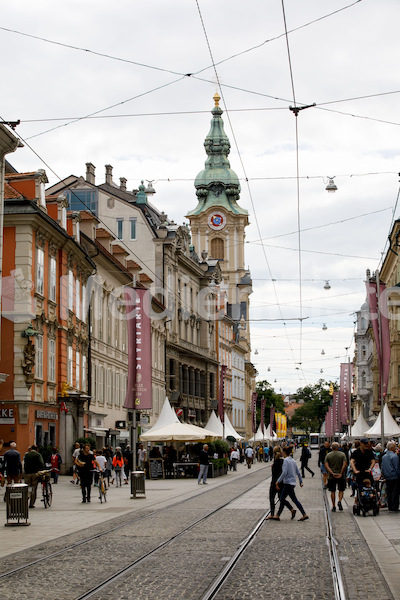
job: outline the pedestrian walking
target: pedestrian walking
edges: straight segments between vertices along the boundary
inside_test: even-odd
[[[78,459],[79,455],[83,450],[83,445],[78,442],[75,442],[74,447],[73,454],[72,452],[73,473],[73,478],[71,481],[71,483],[79,485],[79,476],[78,469],[76,463],[77,458]]]
[[[302,505],[297,498],[295,493],[296,475],[302,488],[303,484],[301,475],[295,460],[291,456],[292,449],[289,447],[284,447],[283,452],[284,460],[282,468],[282,472],[277,481],[276,486],[277,490],[281,489],[279,484],[283,483],[283,488],[280,497],[280,503],[277,515],[276,515],[271,519],[280,521],[280,516],[283,510],[288,495],[300,511],[302,516],[298,521],[303,521],[309,518]]]
[[[271,471],[272,477],[270,485],[269,493],[270,509],[270,514],[266,519],[272,519],[275,514],[275,501],[276,495],[280,495],[276,484],[282,472],[283,464],[284,460],[283,460],[281,448],[277,445],[273,450],[273,463]],[[291,517],[293,520],[297,512],[286,499],[283,504],[291,511]]]
[[[124,462],[122,454],[121,449],[120,447],[116,447],[116,452],[113,458],[112,463],[115,474],[116,487],[118,487],[118,482],[121,488],[122,485],[122,473],[124,465]]]
[[[388,510],[391,512],[397,512],[399,509],[400,481],[400,466],[399,457],[396,452],[396,444],[390,441],[387,445],[387,451],[382,458],[382,468],[381,466],[382,473],[386,481],[386,487]]]
[[[347,464],[346,455],[339,450],[339,444],[336,442],[332,442],[332,451],[327,454],[325,458],[325,467],[328,473],[328,488],[331,493],[332,512],[336,512],[336,488],[338,491],[338,507],[341,512],[343,509],[342,504],[343,494],[346,487],[346,476]]]
[[[52,447],[52,453],[50,458],[51,468],[51,476],[52,474],[54,484],[57,484],[60,471],[60,467],[62,463],[62,459],[56,447]]]
[[[209,465],[208,450],[209,448],[207,444],[204,444],[202,449],[199,455],[199,466],[198,481],[198,485],[201,485],[201,480],[203,480],[203,484],[207,484],[208,466]]]
[[[128,484],[129,480],[129,475],[130,473],[133,469],[133,453],[131,449],[130,445],[127,445],[123,453],[124,465],[125,480],[125,484]]]
[[[37,494],[37,488],[39,480],[38,472],[44,470],[44,463],[42,455],[38,452],[38,448],[36,445],[32,445],[30,450],[24,455],[24,481],[28,484],[29,508],[34,508]]]
[[[85,444],[76,461],[76,463],[81,484],[82,498],[82,503],[91,503],[91,489],[93,477],[93,470],[97,468],[100,470],[100,466],[91,450],[90,444]]]
[[[230,460],[232,467],[233,471],[237,471],[237,463],[240,459],[240,455],[238,450],[237,448],[233,448],[230,455]]]
[[[321,447],[320,446],[318,457],[318,468],[319,466],[322,474],[325,489],[327,489],[328,478],[328,474],[325,467],[325,459],[326,455],[330,450],[330,445],[328,440],[327,439]]]
[[[314,477],[315,473],[308,467],[308,462],[311,457],[311,452],[309,448],[307,443],[304,443],[302,447],[300,459],[301,470],[301,474],[303,479],[305,478],[305,470],[306,470]]]
[[[251,446],[247,446],[246,450],[245,451],[245,455],[248,468],[250,469],[253,462],[253,458],[254,454],[253,448]]]
[[[21,457],[20,452],[16,450],[17,445],[14,441],[10,443],[10,449],[4,453],[4,469],[6,476],[7,484],[18,483],[21,481],[22,472],[22,468]]]
[[[145,465],[147,458],[147,451],[144,449],[143,444],[139,444],[139,448],[137,453],[138,463],[138,470],[140,470],[144,471],[145,469]]]

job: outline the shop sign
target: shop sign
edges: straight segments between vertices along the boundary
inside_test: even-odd
[[[14,408],[0,408],[0,424],[11,424],[11,425],[15,424],[14,412]]]
[[[141,415],[140,418],[140,425],[143,426],[148,425],[149,423],[149,415]]]
[[[125,429],[126,427],[126,421],[124,420],[120,420],[115,422],[115,428],[118,429]]]
[[[188,409],[188,417],[195,418],[196,416],[196,411],[192,409]]]
[[[36,418],[39,419],[45,419],[58,420],[58,413],[49,411],[36,410],[35,413]]]

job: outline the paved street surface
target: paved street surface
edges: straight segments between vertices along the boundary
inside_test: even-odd
[[[329,568],[316,572],[315,566],[326,560],[327,547],[324,540],[325,526],[320,479],[318,475],[314,478],[306,477],[303,488],[296,487],[298,496],[310,517],[306,522],[291,521],[289,513],[285,508],[280,522],[267,522],[218,595],[219,600],[258,598],[275,600],[296,599],[334,600]],[[1,531],[0,557],[2,572],[18,562],[18,552],[37,546],[52,548],[64,536],[86,536],[91,526],[107,528],[109,524],[128,514],[140,516],[148,511],[169,506],[179,500],[198,498],[199,511],[208,506],[216,496],[224,497],[224,484],[237,481],[240,486],[240,479],[258,471],[268,477],[271,466],[257,463],[249,470],[243,465],[238,465],[238,472],[229,472],[227,476],[209,480],[209,486],[198,486],[196,479],[160,480],[146,480],[146,498],[131,499],[129,485],[109,489],[106,504],[100,504],[97,495],[97,488],[93,488],[91,504],[82,504],[79,487],[70,483],[70,477],[60,477],[59,483],[54,487],[53,504],[50,509],[44,509],[39,493],[35,509],[29,512],[30,527],[3,527]],[[346,489],[344,511],[331,514],[348,600],[400,600],[400,515],[381,510],[379,517],[353,517],[350,493]],[[198,543],[182,547],[186,559],[192,563],[194,572],[201,560],[207,560],[207,551],[216,545],[223,546],[223,559],[227,560],[235,549],[235,545],[252,520],[257,520],[268,506],[269,481],[262,479],[261,483],[224,509],[212,531],[192,534]],[[147,582],[154,594],[141,596],[148,599],[198,598],[185,594],[185,585],[176,585],[176,594],[172,594],[167,585],[155,580]],[[127,590],[121,590],[118,595],[106,594],[98,598],[118,599],[140,598],[127,595]],[[25,590],[14,587],[10,599],[33,597]],[[5,503],[0,501],[0,525],[6,522]],[[177,521],[192,517],[177,510]],[[145,527],[141,526],[143,543],[147,543]],[[168,525],[160,518],[158,526],[164,530]],[[113,549],[107,545],[106,556],[112,556]],[[317,467],[313,456],[311,468]],[[57,600],[62,600],[64,596],[60,593]],[[126,543],[120,535],[120,544]],[[97,561],[99,557],[93,555],[92,560]]]

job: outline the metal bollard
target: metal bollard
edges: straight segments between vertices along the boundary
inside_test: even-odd
[[[14,484],[6,486],[6,512],[7,522],[4,526],[12,526],[21,525],[26,526],[30,525],[28,518],[29,513],[28,504],[28,484]]]

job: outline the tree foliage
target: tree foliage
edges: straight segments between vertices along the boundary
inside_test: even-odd
[[[333,398],[329,393],[330,383],[320,379],[316,384],[306,386],[297,390],[296,397],[297,402],[301,401],[305,402],[295,412],[290,421],[291,426],[309,432],[314,431],[319,432],[323,423],[330,404]],[[334,388],[338,387],[334,384]]]
[[[270,418],[270,409],[273,405],[275,408],[275,412],[279,412],[284,414],[284,405],[283,398],[282,394],[277,394],[271,384],[267,380],[263,380],[256,383],[256,390],[258,399],[257,404],[257,416],[256,414],[257,426],[261,420],[261,399],[265,398],[266,401],[265,406],[265,411],[264,420],[265,424],[269,424]]]

